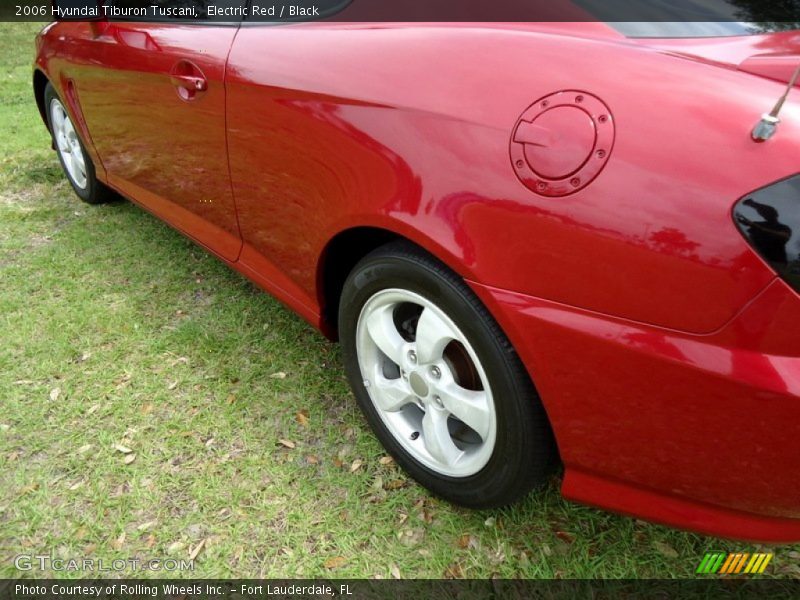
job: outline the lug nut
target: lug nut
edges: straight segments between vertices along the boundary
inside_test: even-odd
[[[433,366],[430,371],[431,375],[433,378],[438,379],[441,377],[441,371],[438,366]]]
[[[439,396],[434,396],[433,399],[434,402],[438,408],[442,409],[444,408],[444,404]]]
[[[415,351],[413,350],[409,350],[408,355],[408,359],[410,363],[415,364],[416,364],[417,360],[417,356]]]

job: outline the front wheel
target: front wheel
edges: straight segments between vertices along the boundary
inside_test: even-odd
[[[498,325],[461,278],[433,258],[409,244],[400,242],[387,245],[365,257],[352,271],[345,284],[340,304],[339,329],[348,378],[363,412],[381,442],[409,474],[434,493],[460,505],[477,508],[508,505],[545,480],[558,456],[547,417],[523,365]]]
[[[112,191],[96,178],[95,168],[64,105],[52,85],[48,83],[44,91],[45,104],[47,111],[48,125],[53,139],[53,143],[63,170],[75,193],[85,202],[92,204],[97,204],[111,200],[116,197]]]

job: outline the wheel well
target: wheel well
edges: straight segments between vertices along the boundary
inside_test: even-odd
[[[326,325],[325,329],[327,336],[334,340],[338,339],[338,319],[339,301],[346,279],[356,264],[365,256],[379,247],[393,241],[406,238],[387,230],[370,227],[357,227],[339,233],[328,243],[320,261],[319,277],[320,303],[322,310],[322,318]]]
[[[40,115],[46,126],[47,126],[47,120],[44,102],[44,93],[48,81],[45,75],[40,70],[35,70],[33,74],[33,85],[34,95]]]

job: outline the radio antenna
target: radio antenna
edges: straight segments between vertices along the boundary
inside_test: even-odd
[[[754,127],[751,134],[753,140],[757,142],[762,142],[771,138],[775,133],[780,122],[779,114],[791,90],[794,86],[800,74],[800,65],[797,66],[784,92],[770,112],[762,115],[761,119]]]

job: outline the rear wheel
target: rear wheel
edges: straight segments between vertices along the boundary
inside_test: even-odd
[[[508,505],[545,480],[558,455],[544,410],[523,365],[498,325],[461,278],[430,256],[407,243],[393,243],[371,253],[354,268],[344,287],[340,305],[339,326],[347,374],[359,404],[380,441],[410,475],[438,495],[458,504],[479,508]]]
[[[115,194],[97,179],[94,166],[63,103],[49,82],[45,89],[45,105],[47,109],[48,124],[59,160],[66,176],[76,194],[85,202],[92,204],[102,203],[115,198]]]

